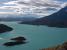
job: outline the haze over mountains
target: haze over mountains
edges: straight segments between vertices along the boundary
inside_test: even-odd
[[[21,15],[23,14],[18,15],[14,14],[15,15],[10,14],[12,15],[9,14],[7,15],[0,15],[0,21],[31,21],[37,19],[39,16],[31,14],[27,14]]]
[[[67,27],[67,6],[66,6],[57,12],[51,15],[37,19],[33,21],[27,22],[21,22],[21,24],[26,24],[39,25],[47,25],[53,27]]]

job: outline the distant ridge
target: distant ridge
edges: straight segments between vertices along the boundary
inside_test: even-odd
[[[21,22],[21,24],[25,24],[38,25],[45,25],[53,27],[67,27],[67,6],[66,6],[57,12],[51,15],[37,19],[33,21],[27,22]]]

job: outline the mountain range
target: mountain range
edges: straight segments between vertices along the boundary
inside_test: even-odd
[[[38,25],[46,25],[52,27],[67,27],[67,6],[65,6],[65,7],[59,10],[59,11],[52,14],[48,16],[37,19],[32,21],[26,22],[22,22],[19,24],[25,24]]]
[[[13,14],[15,15],[10,14],[12,15],[8,14],[10,15],[0,15],[0,21],[31,21],[37,19],[38,16],[37,15],[29,14],[25,14],[21,15],[23,14],[17,15]],[[36,16],[37,16],[37,17],[36,18]]]

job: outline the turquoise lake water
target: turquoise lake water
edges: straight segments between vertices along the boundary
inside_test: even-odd
[[[22,24],[18,24],[18,22],[0,22],[3,23],[13,28],[14,30],[10,32],[5,32],[7,33],[0,34],[0,50],[39,50],[40,49],[49,47],[59,45],[57,44],[61,44],[65,41],[67,41],[67,28],[57,28],[53,27],[41,26],[28,25]],[[27,43],[26,44],[18,45],[10,47],[3,46],[3,45],[5,42],[9,42],[11,40],[8,40],[14,37],[18,37],[16,36],[23,36],[27,39]]]

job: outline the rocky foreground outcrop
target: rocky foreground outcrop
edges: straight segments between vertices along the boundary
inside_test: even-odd
[[[67,42],[65,42],[61,45],[55,46],[56,47],[46,48],[40,50],[67,50]]]
[[[14,29],[6,25],[2,24],[0,24],[0,33],[8,32],[13,30]]]

